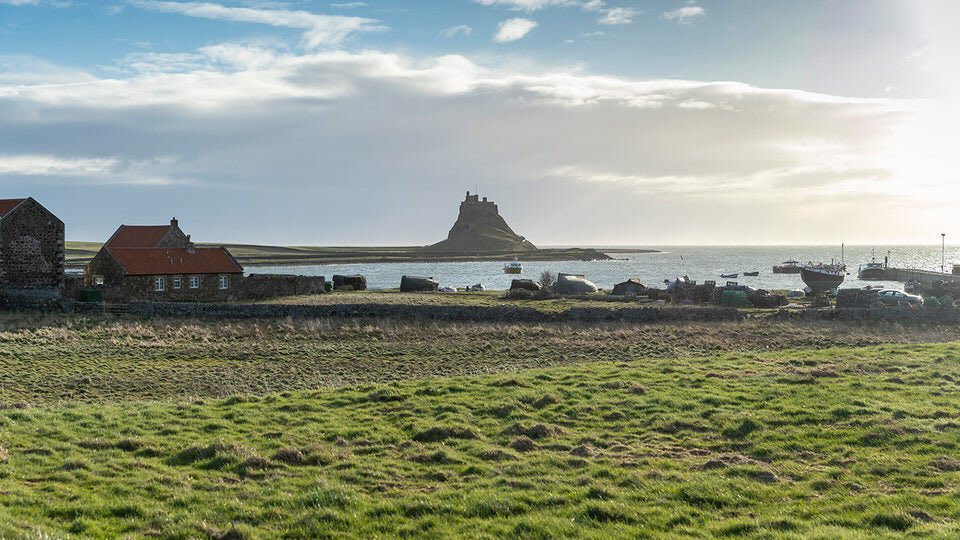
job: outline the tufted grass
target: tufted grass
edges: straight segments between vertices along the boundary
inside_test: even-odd
[[[739,353],[625,362],[602,361],[500,374],[354,386],[316,391],[201,399],[177,403],[56,403],[0,409],[0,537],[307,538],[346,537],[592,538],[691,537],[812,538],[955,537],[959,535],[960,343]]]
[[[960,327],[906,326],[893,324],[779,323],[748,321],[743,323],[587,324],[534,324],[456,323],[386,320],[287,320],[224,322],[30,314],[3,314],[0,323],[0,403],[21,402],[179,400],[247,394],[261,394],[423,378],[477,375],[597,361],[635,361],[736,352],[855,346],[901,342],[940,342],[960,339]]]
[[[960,533],[960,328],[761,322],[702,325],[519,325],[317,320],[222,323],[92,317],[5,314],[0,323],[0,538],[336,538],[340,537],[589,538],[834,538],[957,537]]]

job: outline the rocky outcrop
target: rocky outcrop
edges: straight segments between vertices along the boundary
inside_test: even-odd
[[[484,252],[521,252],[534,251],[538,248],[523,237],[516,234],[499,214],[497,205],[485,197],[481,200],[479,196],[467,193],[465,200],[461,202],[457,221],[451,229],[446,240],[424,248],[427,252],[467,252],[471,253]]]

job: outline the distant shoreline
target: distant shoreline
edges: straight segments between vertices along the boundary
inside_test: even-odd
[[[612,260],[611,254],[642,253],[660,253],[655,249],[621,248],[598,249],[594,248],[548,248],[525,252],[502,251],[473,253],[457,252],[439,253],[421,251],[423,246],[394,247],[298,247],[233,244],[209,244],[225,246],[243,266],[250,267],[286,266],[309,266],[339,264],[399,263],[486,262],[499,262],[512,260],[529,261],[579,261]],[[101,244],[85,242],[66,242],[66,265],[70,268],[81,268],[101,249]]]

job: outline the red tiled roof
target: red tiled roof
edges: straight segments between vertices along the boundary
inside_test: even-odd
[[[171,230],[171,225],[149,226],[137,226],[121,225],[120,227],[108,241],[104,247],[117,248],[155,248],[163,238]]]
[[[192,252],[184,248],[107,248],[108,252],[115,258],[128,275],[161,275],[216,274],[242,273],[243,269],[233,258],[225,248],[194,248]]]
[[[0,200],[0,218],[5,216],[14,209],[22,203],[28,199],[7,199],[5,200]]]

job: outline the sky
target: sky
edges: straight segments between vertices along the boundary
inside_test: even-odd
[[[949,0],[532,0],[318,1],[0,0],[0,198],[32,196],[65,220],[68,240],[103,241],[121,224],[166,223],[173,215],[196,241],[305,245],[426,245],[445,238],[466,190],[494,199],[511,227],[538,245],[847,244],[939,243],[941,232],[960,240],[960,36],[960,2]]]

